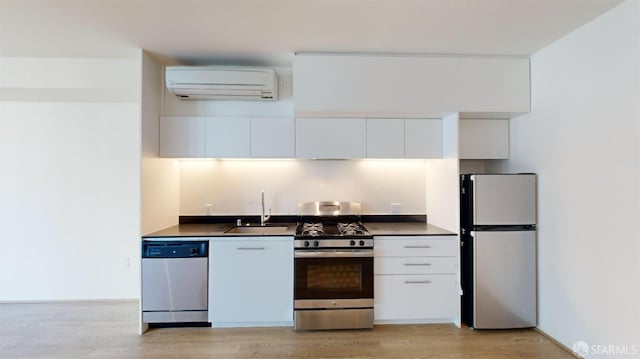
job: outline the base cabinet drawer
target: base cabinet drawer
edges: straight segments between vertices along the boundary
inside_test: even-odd
[[[457,273],[457,262],[456,257],[376,257],[374,260],[374,274],[453,274]]]
[[[444,236],[440,237],[432,236],[425,236],[423,237],[418,236],[414,237],[393,237],[375,238],[375,257],[386,256],[404,256],[408,257],[431,256],[457,256],[458,246],[455,236]]]
[[[459,304],[459,297],[456,291],[456,275],[375,275],[374,320],[394,320],[451,319],[456,315]]]

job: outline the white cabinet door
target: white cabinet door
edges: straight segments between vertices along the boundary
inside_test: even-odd
[[[209,271],[210,269],[209,284],[210,297],[209,312],[213,326],[250,326],[273,325],[291,325],[293,318],[293,239],[289,237],[235,237],[231,239],[216,239],[211,241]]]
[[[206,157],[223,158],[243,158],[250,157],[250,119],[246,117],[207,117],[205,126],[206,140],[205,153]]]
[[[263,118],[251,118],[251,157],[256,158],[292,158],[295,154],[295,119],[285,117],[279,118],[265,117]]]
[[[508,57],[417,56],[302,54],[294,56],[293,72],[294,108],[299,116],[358,116],[375,117],[411,115],[426,116],[451,112],[505,112],[520,113],[530,111],[530,88],[529,59]]]
[[[359,118],[298,118],[296,121],[296,158],[305,158],[338,159],[364,158],[366,151],[366,138],[365,119]]]
[[[417,158],[421,159],[434,158],[442,158],[442,119],[405,119],[405,158]]]
[[[366,158],[404,158],[404,119],[366,119]]]
[[[460,152],[459,154],[461,159],[509,159],[509,119],[460,119],[459,140]]]
[[[513,112],[517,113],[530,111],[530,71],[528,58],[491,58],[463,57],[459,59],[460,67],[458,79],[460,85],[458,111],[483,112]]]
[[[458,69],[456,57],[397,56],[373,55],[298,54],[294,57],[293,70],[293,84],[294,106],[297,114],[303,116],[341,115],[352,114],[359,116],[379,115],[396,116],[400,114],[429,114],[455,111],[457,88],[455,76]]]
[[[456,275],[437,275],[376,275],[374,285],[375,294],[374,304],[375,320],[408,320],[412,321],[429,320],[450,320],[456,315],[459,305],[459,297],[456,292]]]
[[[205,117],[160,117],[160,150],[159,148],[160,157],[181,158],[198,158],[205,157]]]

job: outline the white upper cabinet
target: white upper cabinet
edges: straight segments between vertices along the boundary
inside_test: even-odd
[[[460,112],[477,112],[520,113],[529,111],[529,58],[441,56],[344,55],[328,54],[298,54],[294,57],[293,73],[294,109],[298,116],[355,117],[442,117],[445,113]]]
[[[251,146],[251,157],[258,158],[291,158],[295,156],[295,129],[294,118],[288,117],[275,118],[271,117],[266,117],[262,118],[251,118],[251,134],[250,138]]]
[[[205,157],[205,117],[160,117],[160,146],[159,151],[160,157],[179,158],[200,158]]]
[[[456,111],[522,113],[530,111],[530,77],[529,60],[520,58],[480,58],[470,57],[468,58],[460,58],[459,83],[459,105]]]
[[[442,121],[439,119],[405,119],[405,158],[417,158],[421,159],[438,158],[442,158]]]
[[[366,119],[366,158],[403,158],[405,149],[405,123],[403,119]]]
[[[459,125],[459,154],[461,159],[509,159],[509,121],[506,119],[461,119]]]
[[[242,158],[250,157],[250,119],[247,117],[207,117],[206,122],[205,131],[206,135],[205,148],[205,153],[206,157],[223,158]]]
[[[417,159],[438,158],[442,157],[442,119],[367,119],[366,122],[367,151],[366,158],[413,158]]]
[[[364,158],[366,151],[366,136],[365,119],[359,118],[296,118],[296,158],[305,158],[338,159]]]
[[[458,64],[446,57],[382,56],[352,55],[315,55],[299,54],[294,57],[293,74],[294,108],[298,115],[331,114],[338,116],[352,115],[365,117],[397,116],[401,114],[420,115],[426,113],[439,113],[455,108],[455,99],[450,94],[455,91],[456,84],[454,78]]]
[[[160,156],[179,158],[296,158],[342,159],[385,158],[395,159],[408,158],[425,159],[442,157],[442,119],[413,119],[391,118],[386,119],[340,118],[329,118],[245,117],[162,117],[160,124]]]

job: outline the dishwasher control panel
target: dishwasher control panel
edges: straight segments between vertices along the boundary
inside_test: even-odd
[[[180,258],[203,257],[208,257],[208,241],[150,241],[142,243],[142,258]]]

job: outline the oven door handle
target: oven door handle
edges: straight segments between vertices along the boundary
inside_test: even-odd
[[[294,252],[294,258],[337,258],[368,257],[372,258],[374,253],[373,250],[352,250],[348,251],[332,250],[299,250]]]

